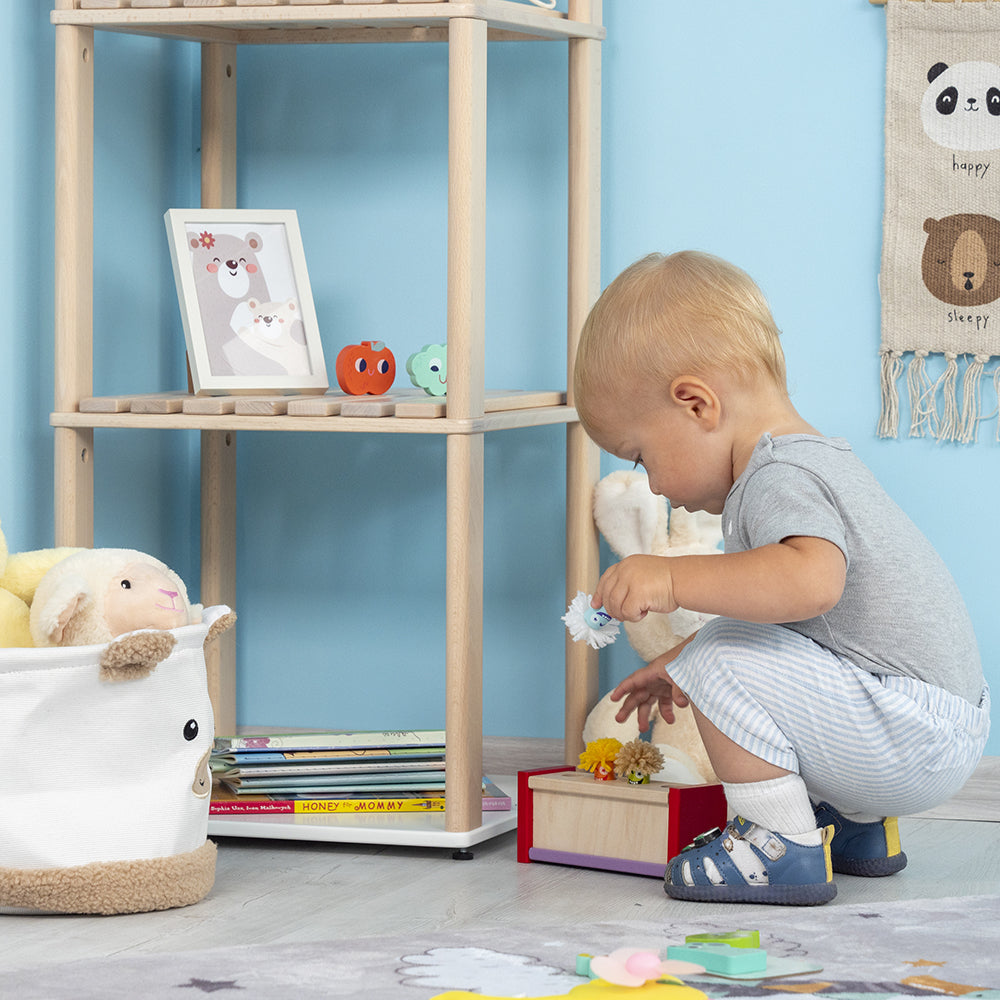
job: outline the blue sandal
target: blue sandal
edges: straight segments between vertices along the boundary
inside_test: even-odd
[[[901,850],[897,820],[894,816],[868,823],[860,823],[847,819],[828,803],[822,802],[813,807],[819,827],[832,826],[835,832],[830,846],[833,872],[868,877],[881,877],[891,875],[903,869],[907,863],[907,857]]]
[[[798,836],[776,834],[737,816],[722,832],[716,831],[702,836],[669,861],[665,875],[665,891],[670,897],[684,900],[783,904],[788,905],[818,905],[833,899],[837,891],[832,879],[830,845],[833,829],[824,829]]]

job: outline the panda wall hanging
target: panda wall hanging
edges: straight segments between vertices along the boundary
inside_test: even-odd
[[[887,0],[887,64],[885,130],[885,199],[880,283],[882,306],[880,437],[895,437],[899,433],[901,391],[909,403],[909,434],[967,443],[976,441],[979,422],[996,416],[996,402],[983,399],[992,381],[994,393],[1000,381],[1000,126],[1000,0]]]

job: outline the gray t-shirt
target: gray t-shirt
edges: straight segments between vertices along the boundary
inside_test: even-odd
[[[844,440],[801,434],[772,437],[766,433],[759,441],[746,468],[729,493],[722,516],[726,552],[733,552],[762,547],[792,536],[812,536],[828,540],[839,547],[847,560],[846,586],[838,604],[824,616],[785,624],[875,675],[908,675],[948,690],[978,705],[984,682],[980,658],[970,617],[953,578],[927,539],[886,493]]]

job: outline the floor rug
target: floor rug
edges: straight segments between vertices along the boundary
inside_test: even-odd
[[[818,994],[831,1000],[857,1000],[953,996],[981,1000],[1000,1000],[1000,896],[808,908],[761,907],[737,914],[720,905],[717,915],[664,922],[580,923],[574,926],[533,926],[528,916],[518,927],[475,928],[379,938],[220,948],[170,954],[147,954],[78,961],[6,972],[0,981],[0,995],[21,1000],[64,1000],[97,997],[107,1000],[191,1000],[207,993],[223,1000],[306,1000],[348,997],[375,1000],[426,1000],[448,990],[464,989],[491,996],[558,996],[585,982],[576,972],[578,954],[603,955],[621,947],[650,948],[666,958],[667,945],[683,943],[686,934],[755,929],[773,967],[811,970],[778,978],[736,980],[713,977],[684,977],[711,998],[753,998],[757,1000],[801,1000],[803,994]]]

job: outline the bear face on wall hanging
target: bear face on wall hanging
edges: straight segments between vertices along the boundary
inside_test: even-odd
[[[947,303],[970,307],[990,303],[1000,297],[1000,221],[990,216],[979,214],[956,214],[939,220],[927,219],[922,227],[927,235],[921,266],[924,284],[933,296]]]

